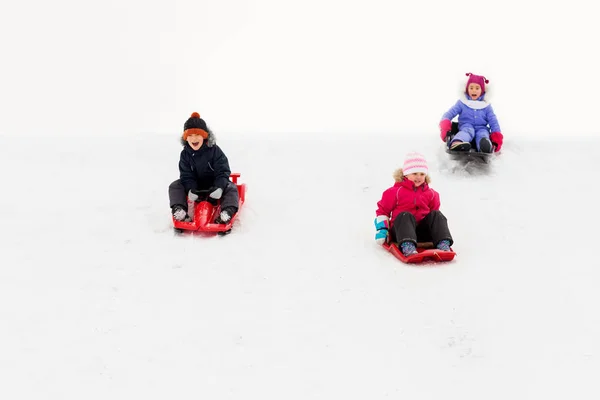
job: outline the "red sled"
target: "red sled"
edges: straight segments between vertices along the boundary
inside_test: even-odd
[[[403,255],[403,254],[395,243],[387,243],[383,244],[383,247],[404,263],[442,262],[445,262],[453,260],[456,254],[453,250],[449,251],[443,251],[433,248],[433,243],[429,242],[422,243],[417,243],[417,249],[418,253],[407,257]]]
[[[213,222],[220,213],[220,205],[215,206],[207,201],[202,201],[195,203],[188,199],[188,208],[193,207],[193,217],[192,221],[179,221],[172,217],[174,229],[179,233],[188,232],[198,232],[215,233],[223,235],[231,232],[232,227],[240,212],[245,201],[246,184],[239,184],[237,181],[241,174],[239,173],[231,173],[230,176],[234,184],[236,184],[239,196],[238,210],[227,224],[218,224]]]

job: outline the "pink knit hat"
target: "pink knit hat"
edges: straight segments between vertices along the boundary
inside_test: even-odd
[[[468,92],[468,85],[472,83],[479,84],[482,90],[482,94],[486,93],[485,92],[485,84],[490,82],[484,76],[476,75],[473,74],[469,72],[470,73],[466,73],[466,76],[469,76],[465,89],[465,92]]]
[[[423,173],[428,174],[428,167],[427,162],[425,158],[422,154],[416,152],[408,153],[405,159],[402,170],[405,176],[414,173],[419,173],[419,172]]]

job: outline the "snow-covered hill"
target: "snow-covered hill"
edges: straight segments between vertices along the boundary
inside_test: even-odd
[[[595,179],[600,163],[593,155],[598,141],[518,141],[508,137],[502,155],[487,168],[460,166],[447,159],[438,137],[350,136],[342,140],[312,135],[293,137],[219,135],[219,143],[248,186],[247,203],[231,236],[210,238],[173,236],[166,187],[177,177],[178,137],[148,134],[122,138],[0,138],[1,211],[0,298],[1,397],[14,399],[199,398],[223,399],[256,398],[314,399],[407,397],[414,398],[502,399],[516,394],[528,398],[550,396],[592,399],[599,393],[591,377],[600,365],[600,319],[597,314],[599,265],[592,252],[599,219],[595,210]],[[405,266],[373,243],[374,206],[407,151],[419,150],[429,158],[433,187],[440,192],[443,212],[447,215],[458,255],[452,263],[436,266]]]

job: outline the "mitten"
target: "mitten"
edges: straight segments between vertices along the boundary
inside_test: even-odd
[[[495,148],[495,152],[497,152],[501,149],[503,142],[503,136],[501,132],[494,132],[490,134],[490,139],[492,143],[496,146]]]
[[[210,204],[216,205],[221,197],[223,192],[223,189],[215,187],[211,187],[208,191],[209,194],[207,200]]]
[[[447,133],[451,131],[452,127],[452,125],[451,120],[447,119],[445,119],[440,122],[439,126],[440,130],[440,135],[441,138],[445,143],[446,139]]]
[[[380,245],[386,243],[389,232],[389,218],[384,215],[378,215],[374,221],[375,227],[377,231],[375,237],[375,241]]]
[[[188,193],[188,199],[194,202],[198,201],[199,197],[199,195],[192,190],[191,189]]]
[[[217,200],[221,198],[223,191],[223,189],[222,188],[212,187],[209,190],[209,197]]]

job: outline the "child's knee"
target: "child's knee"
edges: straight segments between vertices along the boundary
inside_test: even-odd
[[[226,186],[224,193],[224,195],[231,196],[238,196],[238,192],[237,185],[231,182]]]
[[[185,190],[182,183],[180,179],[178,179],[174,181],[169,185],[169,189],[181,189],[183,188]]]

